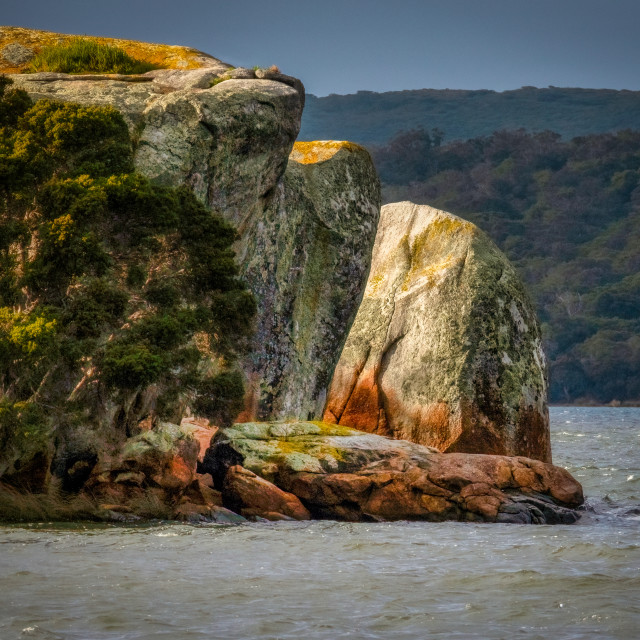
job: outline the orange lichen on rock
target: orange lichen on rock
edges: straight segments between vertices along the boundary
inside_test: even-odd
[[[28,68],[31,58],[47,47],[62,44],[82,36],[63,34],[47,31],[28,29],[18,27],[2,26],[0,30],[0,73],[22,73]],[[130,56],[138,60],[149,62],[158,68],[171,69],[193,69],[205,67],[218,62],[215,58],[196,49],[177,45],[155,44],[114,38],[85,36],[97,43],[121,48]]]
[[[312,141],[308,142],[300,141],[295,142],[293,149],[289,157],[289,159],[301,164],[313,164],[326,161],[333,157],[336,153],[342,149],[350,151],[364,151],[364,148],[352,142],[328,140],[329,141]]]
[[[380,422],[382,407],[375,372],[369,371],[361,375],[355,387],[350,394],[346,405],[342,412],[335,402],[328,403],[324,416],[325,421],[334,420],[340,424],[372,433],[379,433]]]

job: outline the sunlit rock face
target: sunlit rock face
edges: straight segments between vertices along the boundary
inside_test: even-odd
[[[230,66],[203,52],[190,47],[152,43],[130,40],[96,36],[92,36],[91,40],[103,45],[114,46],[123,50],[133,58],[150,63],[162,69],[192,70],[199,69],[211,69],[225,72]],[[0,73],[20,73],[26,70],[34,56],[49,46],[65,44],[78,38],[80,36],[40,30],[8,26],[0,26]]]
[[[484,233],[472,224],[446,212],[406,201],[383,206],[373,253],[372,265],[364,296],[332,380],[324,420],[435,447],[441,451],[525,456],[551,462],[551,456],[547,402],[547,371],[536,314],[520,280],[507,259]]]

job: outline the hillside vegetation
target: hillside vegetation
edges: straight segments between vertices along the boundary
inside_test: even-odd
[[[384,201],[410,200],[438,207],[469,219],[487,231],[520,270],[537,304],[551,366],[551,400],[555,402],[638,402],[640,394],[640,132],[631,130],[579,137],[566,142],[555,132],[498,131],[492,135],[441,145],[442,132],[419,129],[400,134],[384,146],[373,149],[375,161],[384,184]]]
[[[442,90],[428,89],[378,93],[363,91],[351,95],[307,96],[300,137],[304,140],[321,140],[325,139],[350,140],[364,145],[385,144],[400,131],[418,128],[435,128],[445,132],[447,141],[460,140],[489,135],[498,130],[524,128],[531,132],[554,131],[568,139],[576,136],[614,131],[628,128],[640,129],[640,92],[553,87],[545,88],[524,87],[518,90],[499,92],[488,90]]]

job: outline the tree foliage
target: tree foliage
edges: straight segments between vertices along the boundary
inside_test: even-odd
[[[176,418],[185,404],[203,408],[209,417],[223,423],[234,418],[243,385],[232,363],[248,344],[256,303],[239,278],[231,246],[237,234],[223,219],[204,208],[187,188],[173,189],[156,186],[133,171],[131,144],[126,125],[118,112],[110,107],[92,107],[43,101],[33,104],[24,92],[12,89],[6,79],[0,79],[0,440],[6,442],[30,431],[34,422],[95,423],[114,405],[120,407],[116,427],[128,429],[147,416]]]
[[[545,88],[523,87],[519,89],[500,92],[489,90],[426,89],[385,92],[359,91],[355,94],[318,97],[308,94],[303,115],[300,138],[307,140],[349,140],[366,146],[385,145],[400,131],[437,128],[445,132],[448,141],[463,140],[492,135],[495,130],[524,128],[530,132],[555,131],[567,139],[577,136],[617,131],[627,128],[640,129],[640,91],[549,87]]]

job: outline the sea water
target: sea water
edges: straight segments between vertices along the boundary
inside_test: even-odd
[[[588,502],[580,522],[574,525],[538,526],[456,523],[340,523],[332,521],[261,523],[233,526],[193,526],[173,524],[140,527],[43,524],[0,528],[0,640],[27,638],[76,640],[165,638],[170,639],[405,639],[438,638],[527,639],[640,638],[640,408],[568,408],[551,409],[554,463],[565,467],[583,483]]]

